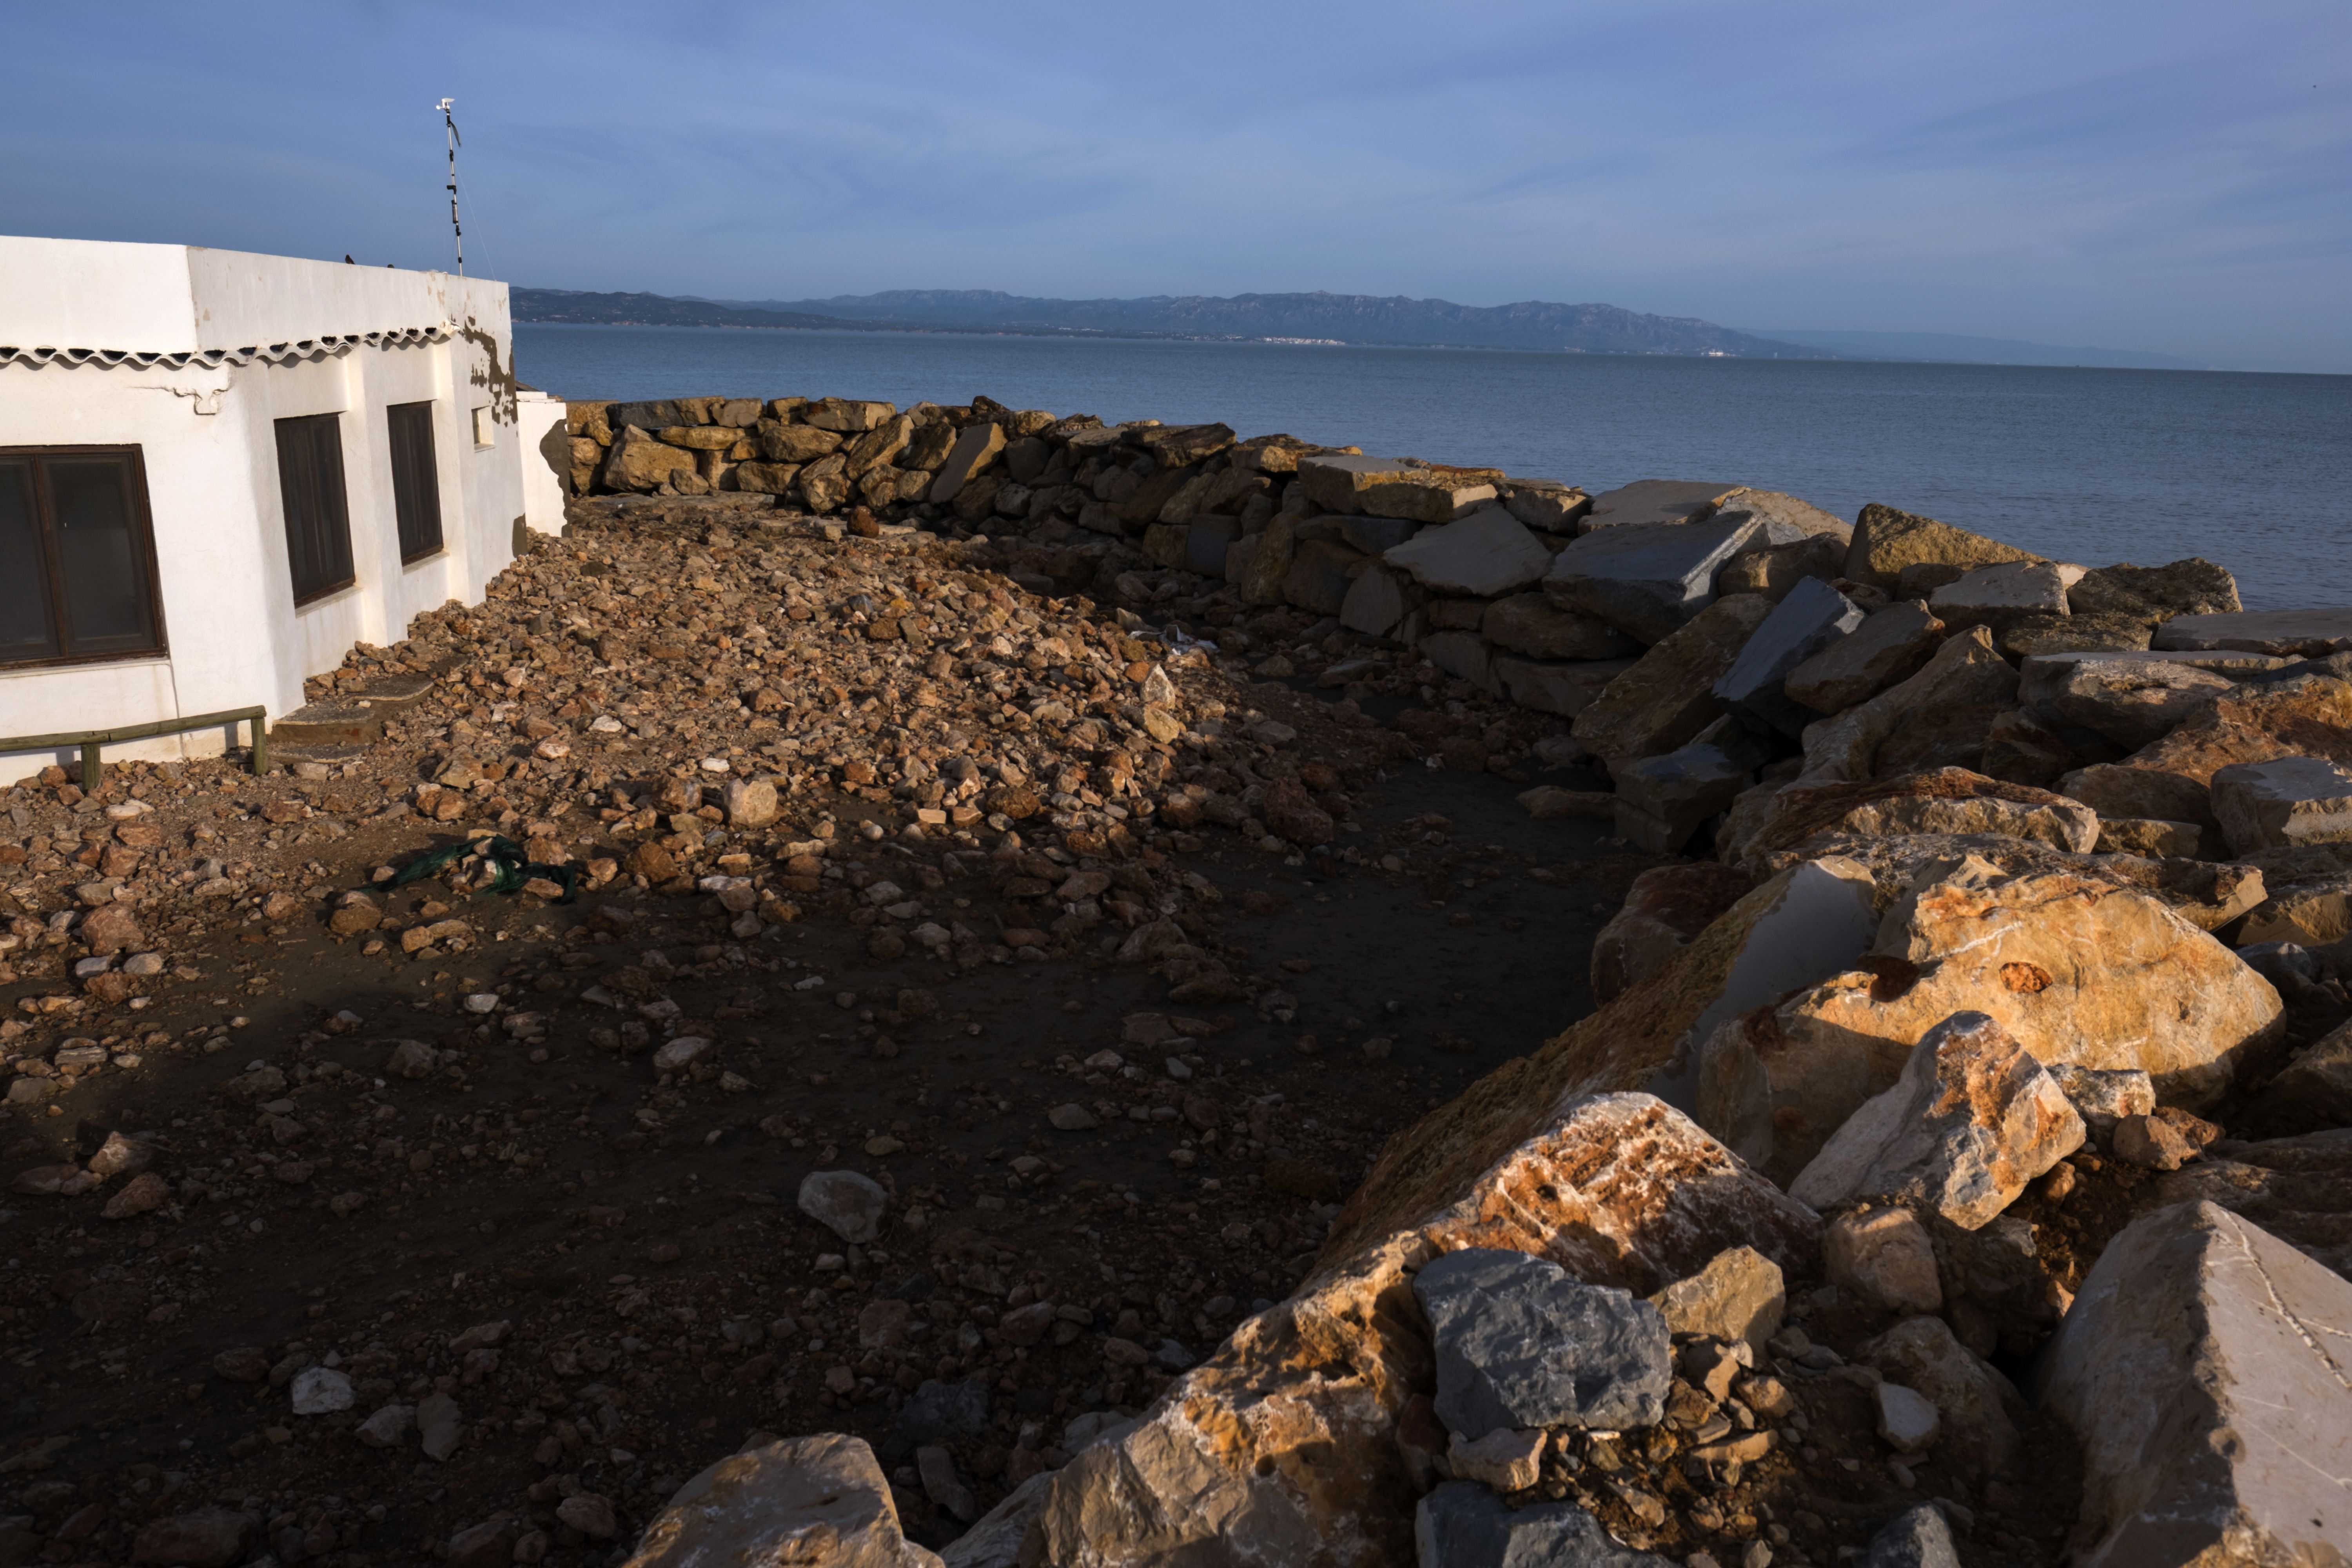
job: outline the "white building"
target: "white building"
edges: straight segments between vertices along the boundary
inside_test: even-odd
[[[114,728],[261,705],[273,720],[301,705],[303,678],[335,668],[354,642],[396,642],[414,616],[454,598],[471,604],[520,548],[525,528],[562,530],[562,404],[517,385],[507,285],[477,279],[173,246],[0,237],[0,739]],[[221,729],[109,746],[108,756],[216,755],[232,739]],[[73,752],[0,754],[0,786]]]

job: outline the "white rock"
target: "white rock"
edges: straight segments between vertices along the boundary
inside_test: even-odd
[[[853,1246],[873,1242],[887,1205],[887,1194],[878,1184],[856,1171],[837,1170],[810,1173],[800,1185],[797,1201],[801,1210]]]
[[[1935,1403],[1913,1390],[1884,1380],[1876,1385],[1877,1430],[1882,1439],[1903,1454],[1922,1453],[1935,1444],[1940,1434],[1940,1416]]]
[[[339,1370],[313,1365],[296,1373],[291,1384],[292,1412],[299,1415],[324,1415],[350,1408],[353,1403],[353,1394],[349,1377]]]

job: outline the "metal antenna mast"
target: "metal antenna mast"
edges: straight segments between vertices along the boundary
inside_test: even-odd
[[[461,142],[454,123],[452,111],[454,100],[444,97],[436,106],[444,113],[448,159],[448,179],[446,187],[450,197],[452,225],[456,238],[457,274],[464,277],[462,226],[459,217],[455,153]]]

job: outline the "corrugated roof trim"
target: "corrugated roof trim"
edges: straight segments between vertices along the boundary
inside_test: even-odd
[[[49,365],[184,369],[285,363],[344,353],[357,347],[403,347],[447,341],[455,330],[447,322],[421,327],[321,337],[229,350],[204,350],[175,353],[0,345],[0,364],[23,363],[37,367]]]

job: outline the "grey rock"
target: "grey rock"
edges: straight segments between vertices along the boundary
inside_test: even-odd
[[[952,1384],[931,1379],[923,1381],[901,1408],[882,1449],[884,1457],[896,1462],[923,1447],[939,1445],[952,1437],[978,1435],[987,1429],[989,1422],[989,1398],[986,1384],[978,1378]]]
[[[353,1390],[348,1375],[339,1371],[322,1366],[312,1366],[297,1373],[291,1381],[291,1409],[296,1415],[324,1415],[349,1409],[353,1403]]]
[[[1996,630],[2029,616],[2064,616],[2068,611],[2067,593],[2061,568],[2046,562],[2007,562],[1977,567],[1933,591],[1928,600],[1929,609],[1953,631],[1981,624]]]
[[[1422,638],[1417,647],[1423,658],[1443,671],[1491,692],[1496,689],[1491,648],[1475,631],[1448,630],[1434,632]]]
[[[1572,718],[1590,706],[1611,683],[1637,662],[1632,658],[1557,662],[1503,656],[1493,658],[1491,668],[1494,678],[1509,699],[1518,706]]]
[[[1785,694],[1784,682],[1791,671],[1817,654],[1859,629],[1865,618],[1863,610],[1823,580],[1808,576],[1791,588],[1741,649],[1731,667],[1715,685],[1713,694],[1735,710],[1794,738],[1817,716]]]
[[[1409,541],[1425,527],[1409,519],[1349,516],[1341,518],[1337,524],[1339,536],[1360,552],[1377,555]]]
[[[1648,645],[1661,641],[1714,602],[1716,573],[1736,554],[1768,537],[1766,525],[1744,514],[1738,518],[1695,523],[1646,523],[1599,528],[1578,538],[1554,558],[1543,581],[1546,593],[1561,607],[1594,616]]]
[[[958,1538],[940,1550],[941,1568],[1019,1568],[1021,1549],[1038,1513],[1043,1510],[1054,1479],[1052,1471],[1030,1477]]]
[[[1895,603],[1869,615],[1849,636],[1831,642],[1787,673],[1782,683],[1785,695],[1818,713],[1835,713],[1864,701],[1918,671],[1945,636],[1943,624],[1918,600]]]
[[[797,1201],[800,1209],[851,1245],[863,1245],[874,1241],[887,1205],[887,1194],[880,1185],[859,1173],[843,1170],[810,1173],[799,1186]]]
[[[1184,543],[1183,566],[1185,570],[1216,580],[1222,580],[1225,574],[1226,558],[1236,536],[1234,520],[1223,518],[1208,518],[1194,520],[1187,529]]]
[[[2323,757],[2292,756],[2257,763],[2235,763],[2214,771],[2210,783],[2212,811],[2231,850],[2239,856],[2309,844],[2352,842],[2352,772]]]
[[[1582,525],[1584,531],[1630,524],[1682,523],[1710,518],[1726,498],[1744,490],[1745,487],[1711,481],[1648,479],[1637,481],[1594,497]]]
[[[1393,635],[1413,603],[1407,590],[1405,574],[1374,563],[1360,572],[1350,585],[1339,609],[1339,623],[1349,629],[1377,637],[1388,637]],[[1235,545],[1251,543],[1255,542],[1243,540]]]
[[[2209,1202],[2178,1204],[2141,1216],[2109,1241],[2042,1357],[2042,1402],[2069,1423],[2082,1446],[2085,1479],[2076,1563],[2090,1568],[2179,1563],[2241,1565],[2340,1563],[2352,1534],[2352,1283],[2260,1227]]]
[[[1988,1015],[1958,1013],[1929,1030],[1914,1048],[1895,1086],[1864,1103],[1837,1131],[1790,1186],[1790,1195],[1822,1211],[1864,1198],[1928,1206],[1962,1229],[1975,1230],[1994,1217],[2034,1179],[2083,1143],[2085,1126],[2053,1079]]]
[[[2202,704],[2231,690],[2234,682],[2225,674],[2128,653],[2076,653],[2032,656],[2022,662],[2019,694],[2021,703],[2046,710],[2134,751],[2161,737]]]
[[[1584,660],[1631,658],[1639,656],[1642,646],[1599,618],[1559,608],[1542,593],[1523,593],[1498,599],[1485,608],[1479,628],[1486,639],[1499,648],[1535,658]]]
[[[1499,506],[1485,506],[1456,521],[1426,528],[1404,543],[1387,549],[1382,558],[1391,565],[1404,570],[1434,593],[1490,598],[1541,581],[1553,563],[1553,554],[1523,525]]]
[[[1895,1518],[1875,1534],[1853,1568],[1962,1568],[1948,1522],[1934,1506],[1923,1503]]]
[[[2315,658],[2352,649],[2352,606],[2325,609],[2263,611],[2182,616],[2166,621],[2156,632],[2151,645],[2158,649],[2228,649],[2290,657]]]
[[[1496,1428],[1570,1426],[1618,1429],[1657,1424],[1672,1371],[1669,1331],[1657,1309],[1621,1289],[1586,1285],[1549,1261],[1510,1250],[1473,1248],[1446,1254],[1423,1267],[1414,1280],[1414,1294],[1432,1324],[1437,1370],[1435,1413],[1447,1427],[1475,1441]]]
[[[2094,1139],[2103,1147],[2110,1143],[2117,1125],[2128,1117],[2151,1113],[2157,1105],[2152,1076],[2144,1069],[2098,1069],[2061,1063],[2047,1069]]]
[[[1637,846],[1655,853],[1677,852],[1703,823],[1725,811],[1751,781],[1752,771],[1763,762],[1763,753],[1734,717],[1727,715],[1710,725],[1695,741],[1669,753],[1640,760],[1619,771],[1615,779],[1617,832]]]
[[[463,1433],[461,1410],[454,1399],[446,1393],[436,1392],[425,1395],[415,1408],[415,1416],[422,1450],[427,1458],[438,1462],[447,1460],[456,1451]]]
[[[916,1466],[926,1495],[936,1505],[962,1522],[970,1523],[976,1520],[980,1511],[971,1489],[957,1475],[951,1455],[944,1447],[927,1445],[916,1449]]]
[[[1451,1480],[1422,1498],[1414,1516],[1417,1568],[1674,1568],[1667,1559],[1620,1544],[1584,1510],[1568,1501],[1546,1502],[1516,1510],[1482,1484]]]

